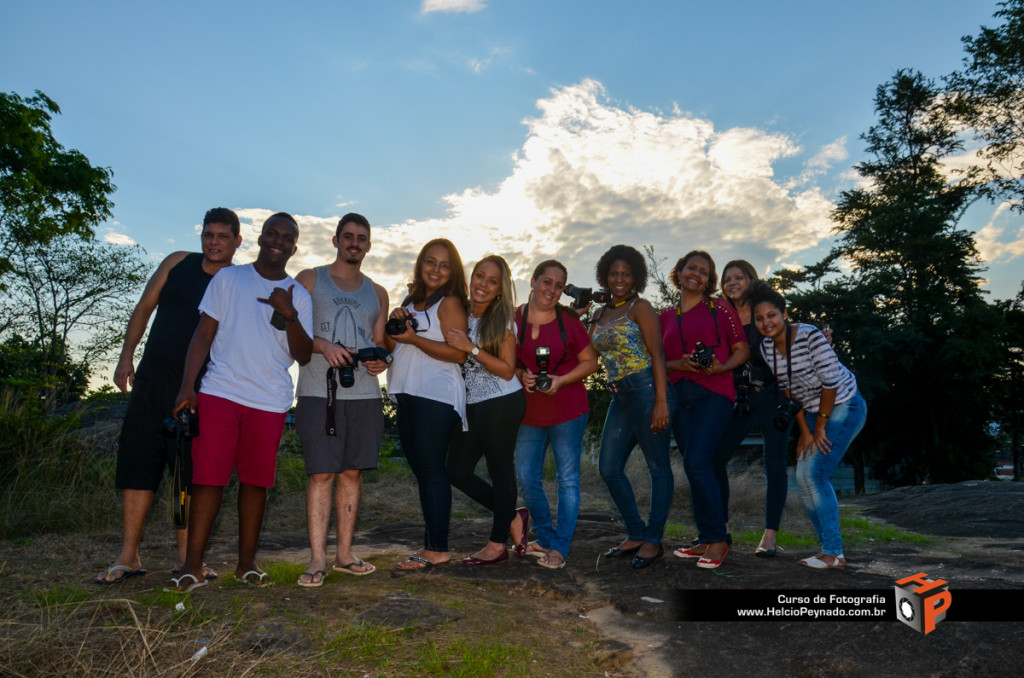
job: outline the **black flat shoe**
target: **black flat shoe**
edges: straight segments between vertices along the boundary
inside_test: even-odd
[[[759,545],[756,549],[754,555],[761,558],[771,558],[776,556],[776,552],[782,550],[782,548],[777,546],[775,548],[769,549],[764,548]]]
[[[631,563],[632,567],[636,569],[642,569],[646,567],[656,560],[664,555],[664,550],[663,546],[659,544],[658,550],[655,555],[648,557],[642,557],[638,555],[634,557]]]
[[[609,550],[602,556],[605,558],[617,558],[624,557],[635,554],[642,546],[642,544],[632,547],[623,549],[616,547]]]

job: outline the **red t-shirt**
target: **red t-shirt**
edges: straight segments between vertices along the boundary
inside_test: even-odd
[[[538,372],[535,351],[538,346],[547,346],[550,350],[550,363],[548,369],[550,375],[565,375],[579,364],[577,356],[590,342],[590,338],[583,324],[575,313],[560,310],[556,312],[562,321],[566,338],[563,344],[557,319],[540,326],[537,339],[531,338],[532,328],[526,327],[520,333],[521,341],[517,346],[518,367],[526,368],[534,373]],[[554,426],[574,419],[589,411],[586,389],[582,381],[561,387],[553,397],[538,391],[526,390],[527,408],[522,424],[537,427]],[[516,313],[517,328],[523,328],[522,310],[521,306]]]
[[[698,341],[711,348],[720,363],[724,363],[729,359],[732,344],[748,341],[736,312],[723,298],[713,299],[715,313],[713,318],[708,298],[705,298],[677,319],[677,307],[666,308],[659,313],[659,317],[666,360],[676,360],[693,353]],[[675,383],[683,379],[689,379],[714,392],[735,401],[735,387],[731,371],[709,376],[701,372],[670,371],[668,375],[670,382]],[[683,333],[682,344],[680,338],[680,325]]]

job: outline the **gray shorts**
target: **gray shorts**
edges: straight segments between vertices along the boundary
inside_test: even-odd
[[[326,473],[338,473],[349,470],[368,470],[378,468],[380,448],[384,427],[384,418],[381,399],[336,400],[336,436],[327,436],[326,431],[326,398],[299,396],[295,412],[295,427],[301,441],[307,474]]]

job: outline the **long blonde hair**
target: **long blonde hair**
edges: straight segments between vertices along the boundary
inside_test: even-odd
[[[515,291],[509,266],[504,258],[498,255],[488,255],[476,263],[471,273],[470,280],[480,266],[485,263],[493,263],[499,268],[501,281],[499,293],[491,302],[478,321],[477,330],[477,342],[482,349],[494,356],[499,356],[505,335],[513,320],[515,313]],[[470,297],[470,311],[472,312],[473,301]]]

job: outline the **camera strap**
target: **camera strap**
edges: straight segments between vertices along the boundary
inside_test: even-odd
[[[721,338],[721,329],[717,323],[717,308],[713,299],[704,296],[704,300],[708,305],[716,332],[716,337],[717,341],[716,345],[709,348],[715,348],[720,347],[722,343]],[[681,299],[675,310],[676,321],[680,337],[681,348],[685,356],[686,354],[685,343],[682,329],[681,318],[683,314],[682,307],[682,299]]]
[[[785,322],[786,342],[786,350],[787,364],[786,368],[787,376],[787,384],[786,389],[792,393],[792,332],[790,323]],[[777,359],[778,354],[773,340],[772,344],[773,354],[773,372],[778,376]],[[777,403],[781,403],[781,397],[783,394],[783,389],[777,387],[776,394]]]
[[[336,393],[337,389],[336,372],[334,367],[329,367],[326,373],[327,394],[326,403],[326,413],[325,432],[327,436],[337,437],[336,424]]]
[[[563,355],[550,371],[551,374],[556,374],[557,370],[566,359],[569,350],[566,331],[560,309],[556,305],[555,310],[556,320],[558,324],[560,338],[563,346]],[[519,327],[519,345],[523,347],[525,340],[525,334],[528,323],[528,303],[522,305],[522,322]],[[517,365],[523,369],[528,369],[522,361],[517,358]]]
[[[188,523],[188,485],[192,478],[185,479],[186,463],[185,456],[186,452],[187,440],[180,426],[176,436],[175,444],[176,448],[175,452],[171,483],[173,523],[178,528],[185,528]]]

